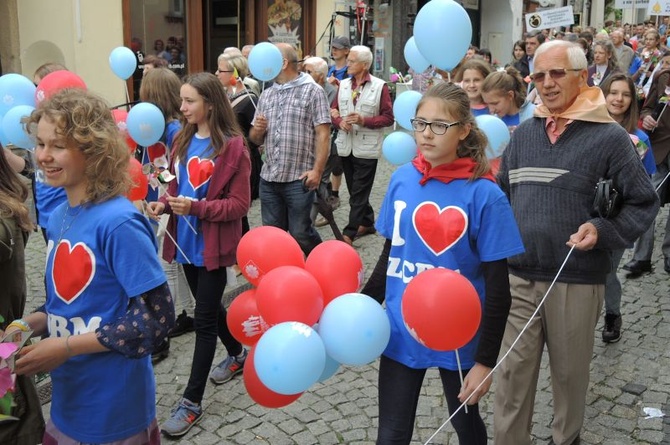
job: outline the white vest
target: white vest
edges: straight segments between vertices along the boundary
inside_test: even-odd
[[[365,83],[355,105],[353,104],[352,91],[352,82],[350,78],[341,81],[338,94],[339,116],[344,117],[353,112],[357,112],[364,117],[371,117],[379,115],[380,102],[384,81],[371,75],[371,81]],[[354,124],[352,130],[348,132],[340,130],[335,140],[339,156],[348,156],[353,153],[354,157],[365,159],[376,159],[380,158],[384,133],[384,129],[370,129]]]

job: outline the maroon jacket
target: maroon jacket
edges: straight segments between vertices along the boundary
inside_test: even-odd
[[[247,213],[250,207],[250,176],[251,166],[250,155],[242,137],[238,136],[230,139],[225,148],[215,160],[214,170],[205,200],[192,202],[190,214],[200,218],[204,239],[204,266],[209,271],[236,264],[236,249],[242,235],[242,219]],[[165,237],[163,249],[163,258],[170,263],[175,258],[176,248],[170,237]],[[172,217],[168,223],[167,230],[176,239],[176,218]],[[177,196],[177,184],[175,179],[168,186],[169,196]],[[165,212],[172,213],[165,195],[159,199],[166,205]],[[170,169],[174,175],[174,166],[171,162]]]

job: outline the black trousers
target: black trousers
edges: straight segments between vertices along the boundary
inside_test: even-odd
[[[413,433],[416,411],[426,369],[413,369],[382,355],[380,365],[378,390],[379,394],[379,425],[377,441],[377,445],[406,445],[410,444]],[[478,405],[468,405],[468,414],[462,408],[452,420],[452,424],[457,433],[460,445],[485,445],[487,441],[487,434],[485,425],[479,413]],[[440,374],[450,414],[462,404],[457,398],[461,386],[459,372],[439,368]],[[468,370],[462,370],[465,376]]]
[[[189,380],[183,397],[194,403],[200,404],[202,399],[216,350],[217,336],[226,348],[229,355],[237,355],[241,353],[243,347],[232,335],[227,327],[226,316],[226,311],[222,303],[222,298],[226,283],[226,268],[224,267],[210,271],[205,268],[187,264],[183,264],[184,272],[191,291],[196,301],[194,312],[194,322],[196,337],[193,358]]]
[[[345,157],[341,157],[345,179],[350,196],[349,201],[350,208],[348,224],[343,230],[343,234],[354,240],[359,226],[370,227],[374,225],[375,218],[373,209],[369,202],[370,195],[374,182],[378,161],[377,159],[361,159],[350,155]]]

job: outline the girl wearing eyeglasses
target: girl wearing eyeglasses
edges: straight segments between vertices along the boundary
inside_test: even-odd
[[[489,108],[490,114],[495,115],[504,121],[510,130],[510,134],[523,121],[533,116],[535,105],[526,99],[526,85],[519,73],[514,67],[508,67],[503,71],[492,72],[484,81],[481,88],[483,98]]]
[[[417,404],[426,370],[435,366],[439,370],[450,413],[455,411],[467,398],[467,410],[461,409],[453,420],[460,444],[487,444],[487,432],[477,404],[492,383],[489,374],[497,359],[511,302],[506,257],[523,252],[523,246],[508,200],[496,184],[485,155],[486,137],[478,128],[470,110],[470,102],[464,90],[453,84],[443,83],[430,87],[419,103],[412,123],[419,153],[414,161],[401,167],[393,174],[375,227],[386,239],[381,257],[363,292],[379,300],[386,299],[387,312],[391,322],[391,339],[381,358],[379,376],[379,416],[378,444],[409,444],[412,439]],[[414,339],[404,324],[401,312],[401,299],[409,280],[426,268],[440,267],[458,271],[470,281],[478,291],[484,313],[478,335],[458,351],[464,381],[462,385],[455,351],[442,352],[429,349]],[[394,264],[403,264],[403,268],[388,267]],[[421,218],[415,216],[427,208]]]

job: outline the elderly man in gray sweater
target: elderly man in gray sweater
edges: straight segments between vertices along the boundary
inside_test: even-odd
[[[611,250],[627,247],[651,224],[659,208],[658,198],[626,131],[608,116],[603,95],[597,87],[586,87],[587,63],[582,49],[567,41],[554,41],[542,45],[536,52],[533,79],[544,104],[535,110],[535,117],[524,122],[516,129],[502,159],[498,181],[509,197],[524,243],[525,253],[508,259],[512,300],[502,351],[508,350],[530,318],[530,324],[507,358],[501,363],[496,392],[494,415],[494,436],[496,445],[529,445],[532,416],[540,362],[545,343],[549,352],[554,414],[552,428],[552,442],[559,445],[578,444],[585,411],[585,399],[589,381],[589,370],[594,344],[594,329],[603,305],[605,277],[611,269]],[[595,186],[601,178],[611,179],[623,199],[618,214],[607,216],[593,211]],[[533,315],[557,274],[557,279],[538,313]],[[558,273],[565,260],[565,267]]]

